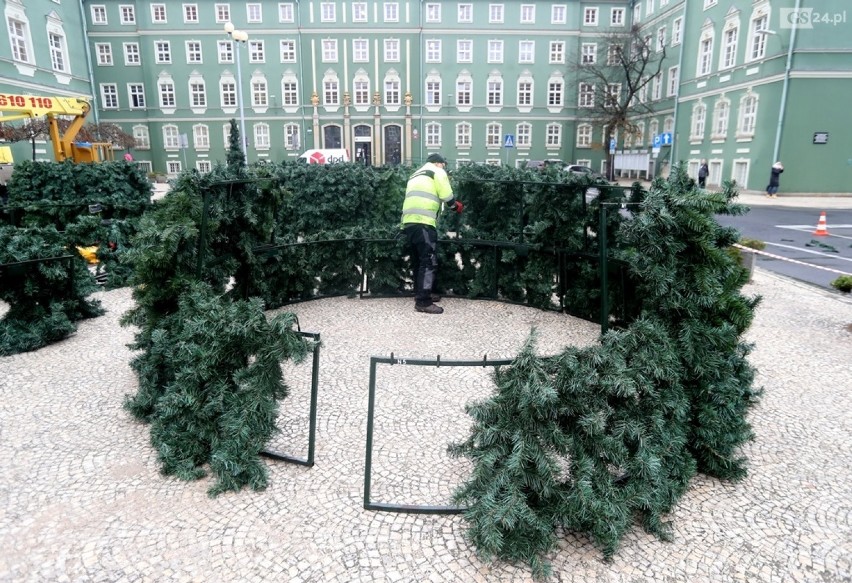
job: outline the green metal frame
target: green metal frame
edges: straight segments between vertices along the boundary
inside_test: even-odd
[[[320,346],[320,334],[298,331],[301,336],[314,339],[311,378],[311,388],[309,422],[308,451],[307,458],[300,458],[279,452],[267,450],[261,450],[260,455],[277,461],[281,461],[311,467],[314,465],[315,452],[317,417],[318,388]]]
[[[499,366],[509,365],[514,361],[510,359],[504,360],[488,360],[486,355],[479,361],[446,360],[442,361],[439,355],[436,360],[397,358],[391,353],[390,357],[382,357],[372,356],[370,360],[369,393],[364,478],[364,509],[369,510],[419,514],[458,514],[466,511],[466,507],[400,504],[377,502],[372,501],[371,494],[374,421],[376,402],[376,372],[378,364],[448,367]]]

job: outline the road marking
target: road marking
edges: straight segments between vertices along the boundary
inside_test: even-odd
[[[852,229],[852,225],[841,224],[837,225],[832,224],[826,228],[829,229],[829,236],[844,239],[852,240],[852,236],[839,235],[830,231],[841,229]],[[813,233],[815,226],[811,225],[775,225],[776,228],[807,232]]]
[[[777,243],[766,242],[766,245],[774,246],[793,250],[808,253],[825,257],[832,258],[852,262],[852,258],[848,258],[840,256],[835,253],[829,253],[812,250],[794,246],[781,244]]]
[[[849,273],[834,269],[784,257],[763,251],[752,249],[738,244],[734,244],[735,247],[749,251],[753,253],[796,264],[823,270],[842,275],[852,275],[852,273]],[[829,256],[829,255],[821,253],[789,246],[770,243],[766,244],[789,248],[800,251],[805,251],[816,254]],[[839,259],[844,259],[846,258],[839,257]]]

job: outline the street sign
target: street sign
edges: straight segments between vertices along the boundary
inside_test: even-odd
[[[660,135],[655,135],[653,138],[653,147],[654,149],[658,149],[661,147],[662,143],[662,136]]]
[[[662,141],[662,145],[668,146],[672,145],[673,141],[673,137],[671,132],[665,132],[660,135]]]
[[[506,134],[505,136],[504,147],[507,148],[513,148],[515,147],[514,142],[514,135],[512,134]]]
[[[616,150],[616,142],[615,138],[612,138],[609,145],[609,152],[610,154],[614,154]]]

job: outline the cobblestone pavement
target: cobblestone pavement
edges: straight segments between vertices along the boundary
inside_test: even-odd
[[[125,395],[135,393],[136,380],[128,365],[132,331],[116,323],[132,300],[127,289],[98,294],[108,311],[105,316],[81,323],[75,336],[35,352],[0,359],[0,582],[240,581],[405,581],[531,581],[527,567],[481,561],[464,538],[465,524],[461,517],[372,512],[363,510],[363,480],[369,362],[370,355],[452,359],[502,358],[514,356],[533,325],[539,329],[541,354],[596,341],[596,326],[560,315],[491,302],[445,299],[442,317],[414,313],[411,300],[328,299],[292,306],[304,330],[322,332],[322,341],[316,466],[309,468],[266,460],[272,478],[267,491],[228,493],[211,500],[206,493],[210,478],[188,483],[160,475],[146,426],[132,419],[121,407]],[[758,271],[745,293],[765,296],[748,338],[757,344],[751,357],[766,395],[751,416],[757,439],[745,448],[751,467],[748,479],[733,485],[698,475],[673,513],[675,541],[662,543],[635,526],[611,563],[605,561],[584,535],[561,534],[558,549],[550,555],[556,582],[836,582],[852,580],[852,477],[849,438],[852,433],[852,302],[847,298]],[[469,468],[464,461],[447,458],[445,444],[466,434],[470,425],[462,405],[489,392],[487,368],[379,367],[373,486],[373,501],[444,505]],[[274,448],[305,456],[309,371],[305,365],[286,365],[293,393],[284,405]]]

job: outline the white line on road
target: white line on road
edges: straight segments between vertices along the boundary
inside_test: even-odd
[[[736,243],[734,246],[744,250],[752,252],[756,254],[767,256],[776,259],[781,260],[800,265],[814,268],[842,275],[852,275],[852,274],[826,267],[788,258],[763,251],[753,249],[742,246]],[[777,246],[786,247],[786,246],[776,244]],[[797,250],[799,248],[790,247]]]
[[[845,261],[852,262],[852,258],[843,257],[833,253],[827,253],[803,248],[789,245],[780,244],[776,243],[766,242],[766,245],[784,248],[802,252],[808,253],[825,257],[830,258],[837,259]]]
[[[807,232],[814,233],[815,226],[805,225],[775,225],[776,228]],[[829,232],[829,236],[842,239],[852,240],[852,236],[839,235],[835,232],[832,232],[832,230],[852,228],[852,225],[832,225],[826,228]]]

